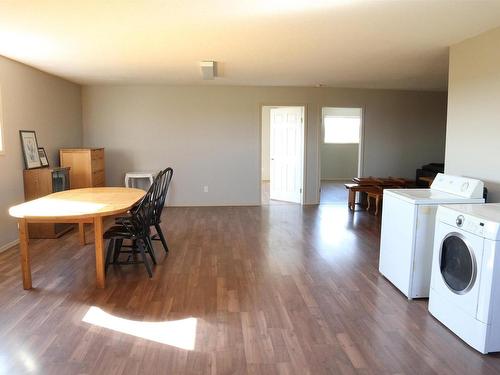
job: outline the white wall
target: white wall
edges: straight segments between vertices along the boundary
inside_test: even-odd
[[[82,139],[81,116],[81,87],[77,85],[0,56],[0,83],[5,152],[0,158],[0,249],[18,238],[16,221],[8,215],[8,208],[13,205],[24,201],[23,176],[24,165],[19,135],[19,130],[36,130],[39,146],[44,147],[47,153],[50,165],[59,165],[58,151],[60,147],[67,146],[72,147],[81,146]]]
[[[328,115],[331,116],[353,116],[362,117],[362,110],[359,108],[336,108],[328,107],[322,109],[323,118],[322,122],[320,154],[321,152],[321,179],[326,180],[347,180],[358,175],[359,148],[359,144],[332,144],[324,143],[324,117]]]
[[[270,181],[270,110],[275,107],[269,106],[262,106],[262,115],[261,122],[262,126],[261,143],[261,147],[262,179],[264,181]]]
[[[161,85],[117,86],[89,86],[83,88],[83,121],[84,143],[89,146],[105,146],[106,152],[107,184],[122,185],[124,172],[132,170],[161,168],[171,164],[175,171],[170,198],[170,205],[225,205],[260,204],[261,146],[261,106],[306,105],[306,174],[305,203],[317,203],[319,196],[319,138],[322,107],[364,107],[365,140],[364,161],[366,175],[394,175],[413,177],[417,167],[430,162],[442,162],[444,158],[446,107],[446,94],[441,92],[417,92],[388,90],[276,87],[249,87],[165,86]],[[209,193],[203,193],[203,185],[209,185]]]
[[[321,180],[348,180],[358,175],[358,151],[359,149],[358,144],[329,144],[321,143]]]
[[[450,54],[448,113],[445,168],[447,173],[462,175],[483,179],[490,192],[488,202],[500,202],[500,47],[500,27],[451,47]]]

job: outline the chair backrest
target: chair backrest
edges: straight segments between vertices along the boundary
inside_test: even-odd
[[[129,232],[139,237],[149,236],[150,232],[150,228],[154,213],[154,205],[153,194],[155,189],[154,182],[150,188],[140,202],[130,210],[130,220],[124,222],[125,227],[127,228]]]
[[[166,198],[168,191],[169,186],[173,176],[173,169],[169,167],[159,172],[154,181],[153,185],[157,184],[154,189],[154,196],[153,198],[155,207],[153,217],[152,224],[156,224],[160,223],[161,219],[161,214],[164,207]]]

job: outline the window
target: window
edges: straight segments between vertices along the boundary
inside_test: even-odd
[[[327,116],[324,117],[324,143],[356,144],[360,142],[360,128],[361,120],[359,116]]]

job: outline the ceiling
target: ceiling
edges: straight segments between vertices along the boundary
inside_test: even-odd
[[[402,89],[445,90],[447,86],[448,46],[500,25],[500,1],[458,0],[399,1],[315,0],[149,0],[138,1],[112,0],[58,1],[52,0],[1,0],[0,5],[0,54],[81,84],[124,83],[158,83],[175,84],[324,86]],[[213,81],[202,81],[199,65],[200,60],[219,60],[219,78]]]

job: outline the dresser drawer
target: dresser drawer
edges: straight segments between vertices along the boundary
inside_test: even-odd
[[[103,159],[104,157],[104,149],[93,149],[91,152],[91,159],[94,160],[99,159]]]
[[[104,169],[104,159],[102,158],[96,158],[91,160],[92,172],[103,171]]]
[[[61,149],[60,154],[61,166],[66,167],[70,167],[70,184],[72,189],[80,188],[84,188],[96,186],[105,186],[105,161],[104,148],[76,148],[74,149]]]
[[[96,171],[92,173],[92,186],[95,187],[104,187],[105,185],[105,177],[104,170],[99,170],[101,171]]]

